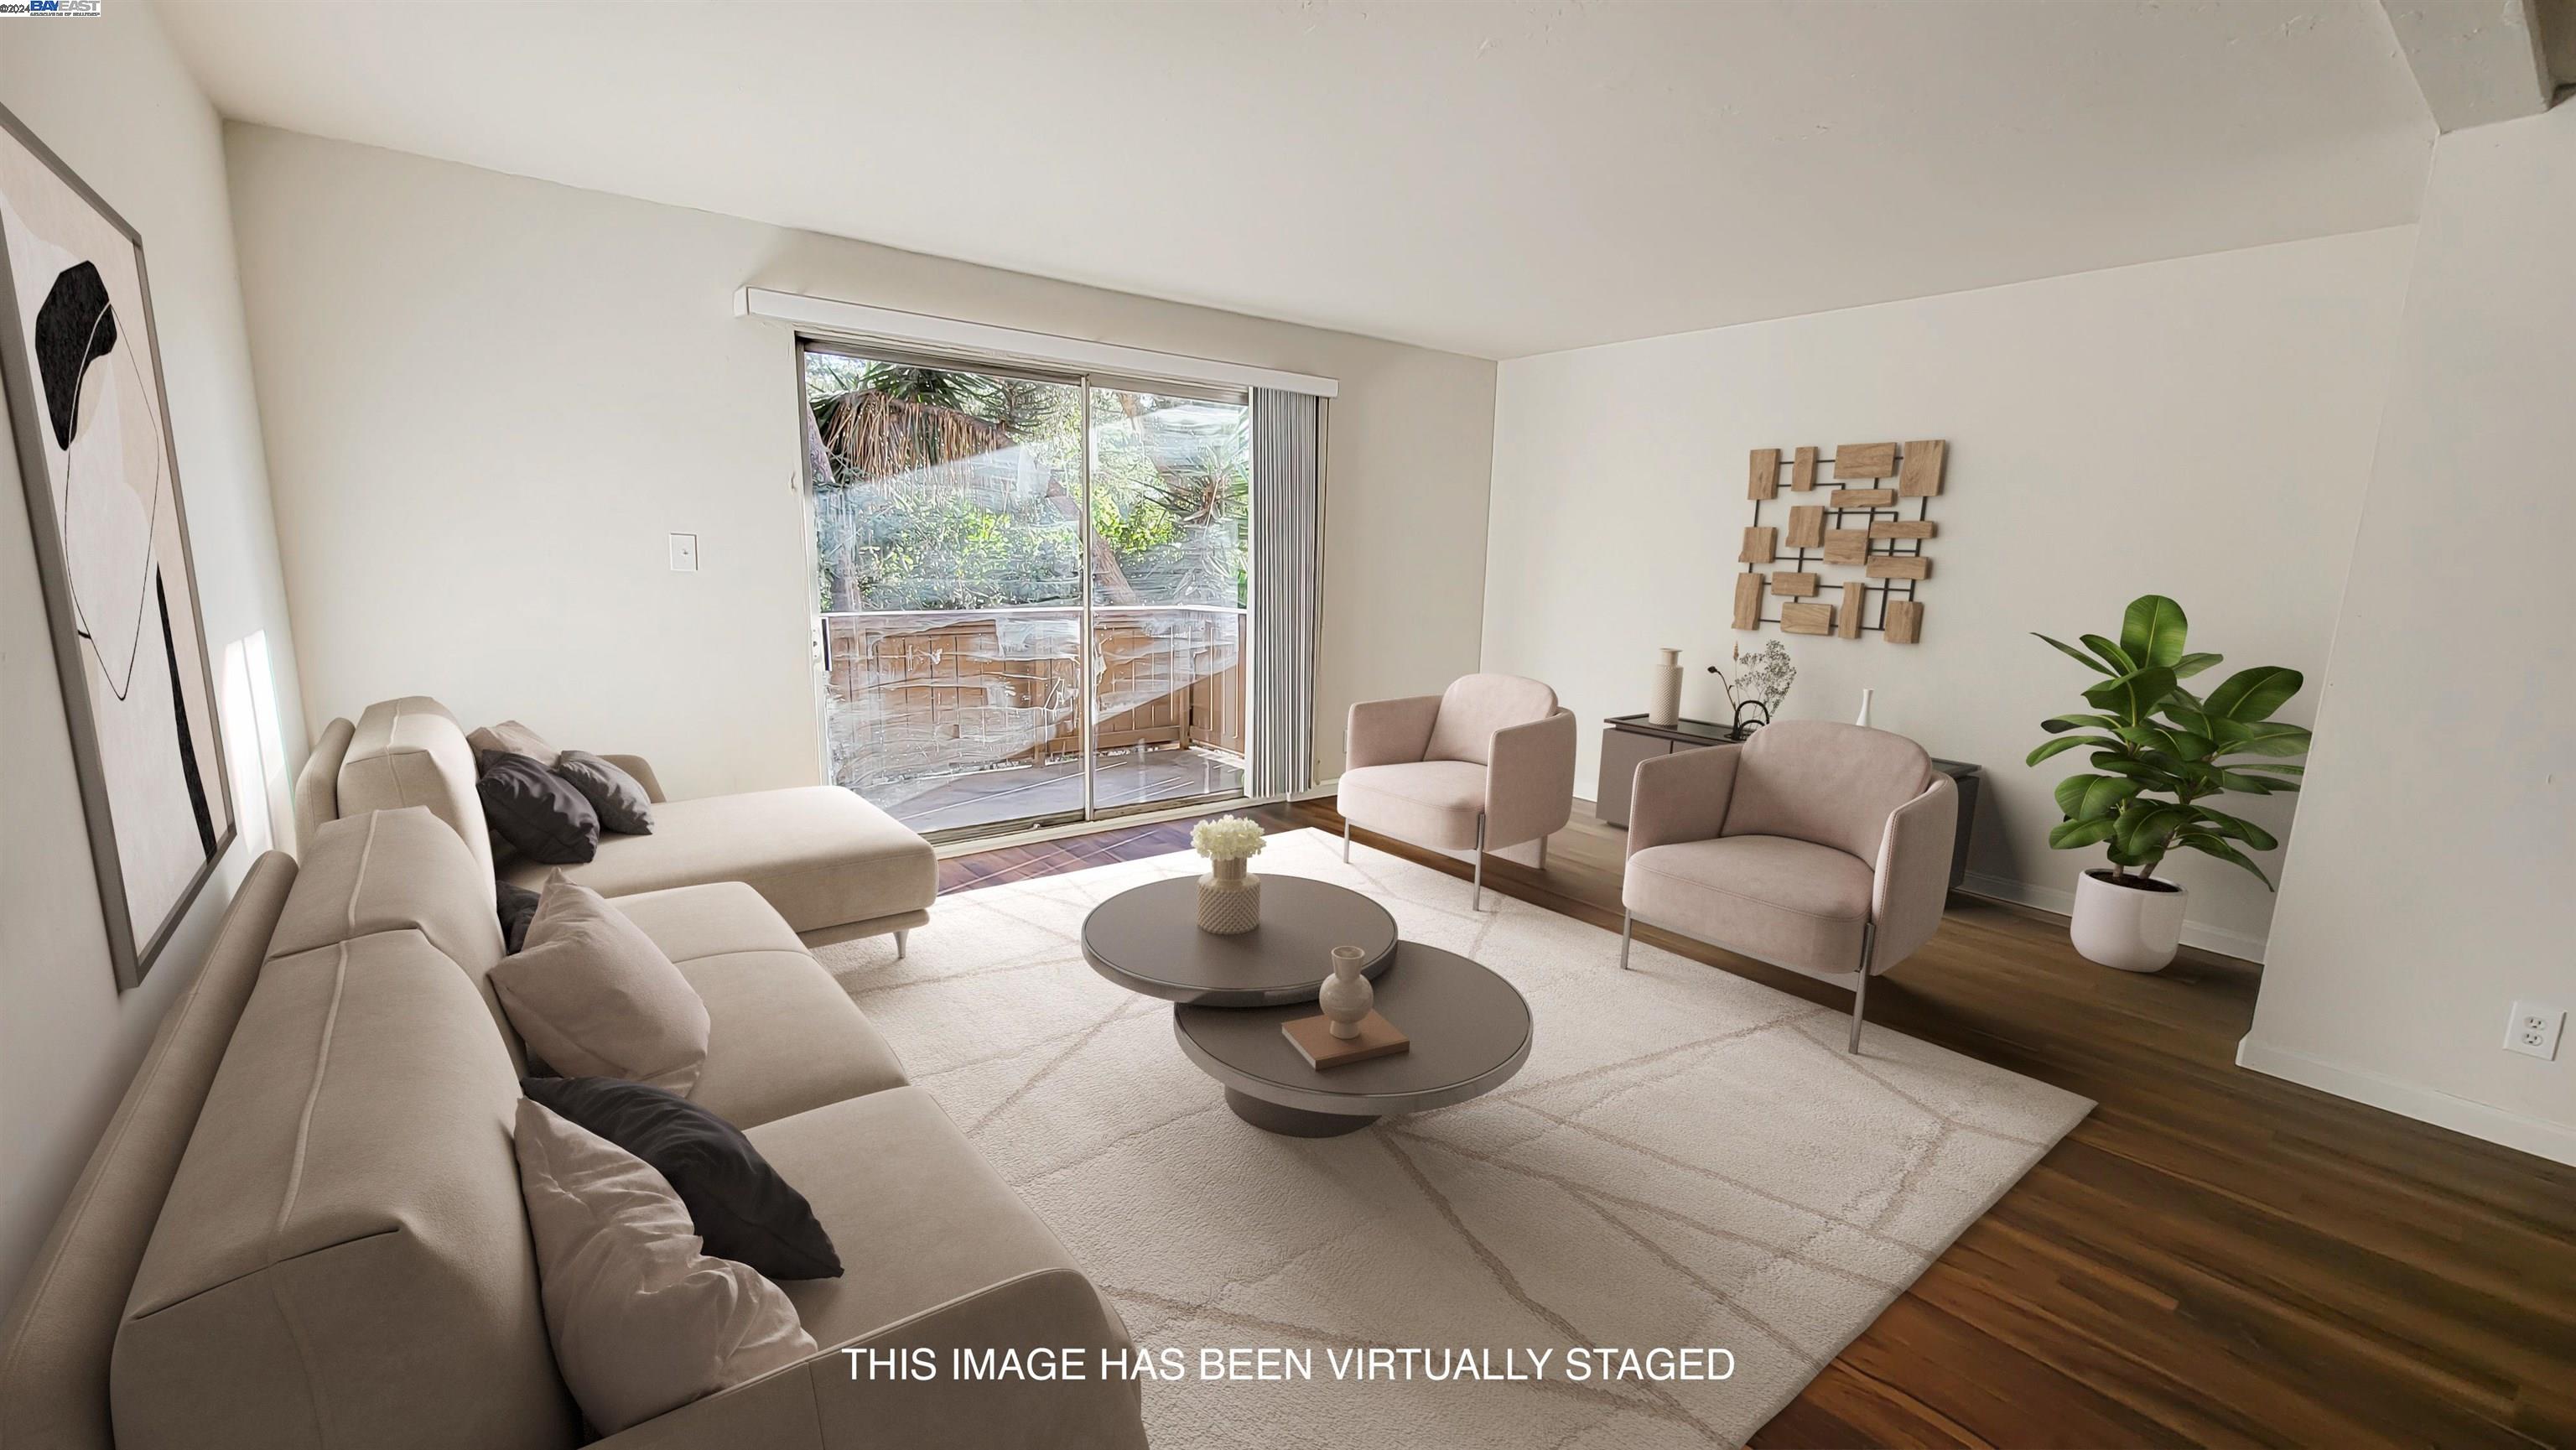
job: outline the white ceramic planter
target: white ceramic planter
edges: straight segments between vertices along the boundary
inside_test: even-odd
[[[2099,964],[2132,972],[2154,972],[2168,965],[2175,955],[2188,898],[2187,891],[2175,885],[2169,890],[2142,889],[2114,884],[2106,870],[2086,870],[2079,878],[2070,930],[2073,945],[2084,958]]]

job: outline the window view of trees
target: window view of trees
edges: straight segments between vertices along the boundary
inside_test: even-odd
[[[817,351],[807,354],[808,444],[823,612],[949,610],[1079,603],[1082,390],[1073,385],[871,361]],[[1249,409],[1238,403],[1102,388],[1092,392],[1094,448],[1091,499],[1095,604],[1243,605],[1248,587]]]

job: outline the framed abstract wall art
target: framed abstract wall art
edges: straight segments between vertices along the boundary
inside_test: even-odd
[[[212,684],[139,235],[13,117],[0,109],[0,364],[111,952],[120,990],[140,982],[235,835]]]

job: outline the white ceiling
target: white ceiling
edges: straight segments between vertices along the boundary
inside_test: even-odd
[[[2413,219],[2434,130],[2379,5],[2362,0],[2129,3],[2125,0],[1897,0],[1893,3],[1094,3],[757,5],[335,4],[174,0],[164,19],[221,111],[251,121],[1110,288],[1503,357],[2401,223]]]

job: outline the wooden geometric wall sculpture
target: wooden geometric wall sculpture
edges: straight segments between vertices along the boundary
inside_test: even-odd
[[[1797,505],[1788,509],[1789,520],[1786,532],[1786,542],[1792,549],[1813,549],[1822,547],[1827,508],[1823,505]]]
[[[1788,603],[1781,606],[1781,628],[1788,633],[1816,635],[1828,635],[1834,631],[1835,608],[1830,605],[1818,603]]]
[[[1869,546],[1869,536],[1865,530],[1839,529],[1826,532],[1821,545],[1824,562],[1846,565],[1860,565],[1865,563]]]
[[[1775,497],[1777,489],[1778,467],[1780,455],[1777,449],[1755,450],[1751,457],[1749,472],[1749,497],[1756,501],[1766,501]]]
[[[1898,472],[1898,445],[1893,443],[1839,445],[1835,453],[1833,477],[1837,480],[1888,478]]]
[[[1906,497],[1928,497],[1940,494],[1943,479],[1946,445],[1942,440],[1926,440],[1905,444],[1905,459],[1899,478],[1899,493]]]
[[[1765,576],[1757,572],[1748,571],[1737,576],[1734,604],[1733,627],[1739,630],[1751,630],[1757,628],[1762,621],[1761,615],[1764,591]]]
[[[1826,457],[1815,447],[1798,447],[1787,455],[1792,495],[1816,490],[1821,469],[1836,484],[1821,503],[1789,503],[1784,529],[1764,520],[1764,505],[1779,500],[1782,449],[1752,451],[1747,485],[1755,516],[1743,536],[1733,610],[1733,628],[1752,631],[1770,623],[1792,634],[1856,638],[1873,631],[1893,643],[1919,643],[1924,614],[1915,589],[1932,575],[1925,544],[1939,535],[1928,514],[1929,500],[1943,491],[1946,468],[1946,440],[1919,440],[1902,443],[1842,444]],[[1821,569],[1859,569],[1860,579],[1830,578]],[[1777,616],[1764,612],[1776,595]]]

